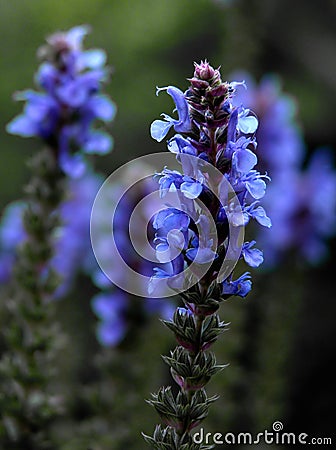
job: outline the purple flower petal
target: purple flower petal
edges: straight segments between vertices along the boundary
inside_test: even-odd
[[[250,241],[252,242],[247,242],[243,245],[242,254],[243,257],[245,261],[249,266],[253,267],[257,267],[262,263],[264,259],[263,256],[263,252],[258,249],[254,248],[251,248],[255,245],[255,241]]]
[[[256,155],[250,150],[246,149],[243,149],[233,152],[232,161],[237,171],[243,173],[247,173],[256,165],[258,160]]]
[[[100,343],[104,346],[111,347],[118,345],[122,341],[126,334],[127,330],[125,321],[120,318],[118,320],[111,323],[107,322],[103,322],[98,324],[97,329],[97,338]]]
[[[7,132],[13,134],[18,135],[24,137],[31,137],[39,135],[39,128],[37,123],[25,114],[23,114],[18,116],[8,123],[6,127]]]
[[[180,189],[184,196],[190,199],[194,199],[199,197],[202,192],[203,187],[201,183],[192,181],[186,181],[181,184]]]
[[[89,135],[86,139],[84,143],[83,148],[87,154],[106,154],[110,151],[112,144],[112,140],[111,136],[103,132],[97,131],[91,131]]]
[[[112,121],[116,113],[116,108],[113,102],[106,96],[100,95],[93,96],[88,102],[87,108],[92,111],[95,118],[101,119],[105,121]]]
[[[250,134],[255,133],[258,127],[258,121],[256,117],[252,116],[243,116],[238,118],[238,124],[237,126],[238,130],[245,134]]]
[[[99,49],[92,49],[81,53],[78,58],[78,62],[79,66],[83,68],[94,69],[98,69],[105,65],[106,61],[106,53],[103,51]]]
[[[183,92],[179,89],[173,86],[169,86],[167,89],[167,93],[172,97],[175,103],[178,114],[179,119],[174,121],[174,128],[177,133],[186,132],[190,131],[191,127],[191,123],[189,115],[189,111],[188,104],[186,100]]]
[[[163,140],[168,133],[170,129],[173,125],[173,121],[168,121],[156,120],[151,124],[150,131],[151,137],[157,141],[160,142]]]

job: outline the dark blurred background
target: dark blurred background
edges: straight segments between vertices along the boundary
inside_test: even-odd
[[[15,91],[31,87],[33,75],[37,67],[36,52],[47,34],[82,24],[90,24],[93,30],[86,40],[86,47],[99,47],[106,50],[113,73],[107,90],[118,106],[118,114],[110,129],[116,145],[110,156],[95,159],[95,168],[107,175],[123,163],[141,155],[166,149],[149,138],[149,125],[162,111],[171,112],[171,99],[167,96],[155,97],[155,86],[177,85],[184,90],[187,86],[186,78],[192,75],[194,62],[206,58],[215,66],[220,66],[223,77],[238,69],[248,70],[257,80],[265,73],[276,73],[282,78],[284,90],[296,98],[308,156],[318,145],[336,147],[335,119],[336,101],[336,2],[332,0],[235,0],[160,0],[94,0],[0,0],[0,131],[2,162],[0,166],[0,207],[22,196],[22,186],[29,176],[25,162],[37,145],[37,141],[10,136],[5,131],[5,124],[21,110],[22,105],[14,103],[12,96]],[[221,393],[221,400],[217,403],[205,428],[222,432],[270,429],[276,419],[284,423],[284,431],[305,432],[312,436],[332,437],[334,432],[335,370],[333,363],[336,343],[334,279],[335,263],[335,241],[330,241],[330,258],[318,267],[310,268],[292,262],[298,258],[289,256],[285,263],[270,272],[254,271],[254,291],[246,300],[232,300],[221,308],[224,320],[231,322],[230,330],[216,346],[219,362],[229,362],[231,366],[218,376],[211,389]],[[92,330],[94,321],[89,305],[88,290],[81,290],[82,284],[60,309],[60,317],[73,337],[71,352],[77,356],[64,361],[65,377],[85,382],[87,364],[99,349]],[[152,324],[143,332],[141,348],[134,355],[139,371],[147,379],[140,394],[145,396],[167,380],[159,355],[167,351],[172,345],[167,332]],[[157,420],[154,412],[139,398],[137,413],[133,418],[138,449],[143,448],[136,424],[145,424],[147,433]],[[90,334],[88,338],[83,322],[89,324]]]

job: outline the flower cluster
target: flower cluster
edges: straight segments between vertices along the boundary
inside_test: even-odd
[[[335,235],[336,219],[336,173],[333,167],[333,154],[330,148],[318,148],[311,156],[307,166],[304,170],[300,169],[290,171],[283,177],[276,178],[264,200],[267,205],[274,224],[274,231],[278,239],[260,233],[259,238],[269,258],[268,264],[273,265],[280,261],[286,251],[293,250],[297,253],[299,260],[312,265],[317,264],[324,260],[328,254],[327,239]]]
[[[159,212],[154,219],[156,254],[159,261],[165,258],[168,250],[171,257],[168,269],[157,268],[152,280],[150,288],[154,287],[157,279],[170,277],[180,273],[193,262],[200,265],[214,261],[214,271],[207,273],[207,281],[214,281],[219,271],[215,269],[220,265],[226,254],[222,247],[227,245],[229,221],[235,227],[245,226],[251,218],[268,228],[272,224],[263,207],[259,205],[259,201],[265,194],[267,175],[261,175],[255,168],[258,160],[254,151],[257,145],[255,137],[258,121],[253,112],[241,106],[234,107],[232,101],[237,87],[245,84],[241,82],[223,83],[220,78],[220,73],[205,62],[196,66],[194,76],[191,80],[191,87],[184,93],[176,87],[159,88],[157,93],[164,89],[174,100],[178,115],[176,120],[163,113],[164,120],[155,120],[151,126],[151,136],[160,142],[172,127],[178,133],[168,141],[168,149],[177,155],[182,167],[182,172],[166,168],[155,176],[160,186],[160,196],[165,197],[169,191],[177,191],[183,208],[169,207]],[[251,283],[247,273],[234,282],[230,275],[222,284],[223,294],[245,296],[250,289]],[[255,241],[243,244],[240,256],[252,267],[258,267],[263,261],[262,252],[254,247]],[[207,172],[207,164],[215,167],[221,175],[221,179],[216,180],[218,197]],[[227,190],[228,182],[239,201],[238,205],[226,202]],[[214,248],[214,240],[211,235],[211,218],[215,224],[219,248]],[[195,199],[200,199],[210,213],[210,216],[195,206]]]
[[[233,99],[237,88],[246,88],[244,82],[222,82],[220,73],[205,61],[195,65],[195,70],[188,89],[184,92],[173,86],[158,89],[157,93],[164,90],[174,99],[178,118],[163,114],[163,120],[155,120],[151,126],[151,136],[161,142],[172,128],[177,133],[168,140],[168,150],[175,154],[182,170],[171,170],[166,167],[154,176],[158,182],[161,197],[167,198],[167,205],[154,216],[153,225],[156,232],[154,242],[157,258],[162,265],[156,268],[149,287],[151,292],[164,282],[173,290],[179,291],[185,306],[177,309],[172,320],[164,322],[175,335],[179,346],[164,361],[170,366],[172,376],[181,390],[175,398],[170,388],[162,388],[150,401],[167,427],[157,426],[153,437],[145,436],[146,441],[155,448],[163,448],[169,444],[171,448],[201,448],[192,443],[190,431],[207,416],[210,403],[216,399],[207,397],[204,387],[215,373],[225,367],[217,365],[215,355],[208,350],[227,326],[216,313],[222,301],[234,295],[244,297],[248,294],[252,286],[250,273],[246,272],[235,279],[233,272],[236,262],[241,259],[251,267],[258,267],[263,261],[263,253],[255,247],[255,241],[245,242],[241,233],[251,218],[268,229],[272,224],[264,209],[259,203],[266,189],[267,174],[263,175],[255,168],[258,160],[255,152],[257,145],[255,136],[259,121],[252,111],[241,106],[234,106]],[[172,204],[171,199],[174,195],[179,201]]]
[[[25,188],[25,201],[10,205],[5,212],[1,228],[0,269],[2,281],[13,280],[5,294],[10,293],[4,304],[8,318],[3,333],[5,349],[0,362],[1,410],[6,409],[6,414],[0,422],[0,448],[52,448],[52,438],[49,427],[58,416],[64,412],[61,399],[50,392],[49,387],[57,372],[56,356],[64,339],[63,333],[53,317],[54,308],[49,300],[62,296],[66,293],[77,270],[84,262],[90,249],[89,222],[92,204],[100,183],[96,175],[89,170],[83,155],[87,153],[107,153],[110,149],[112,141],[106,133],[92,128],[97,118],[105,123],[113,118],[115,107],[108,97],[101,94],[101,83],[106,80],[105,53],[99,50],[82,51],[82,42],[89,28],[81,26],[64,33],[57,33],[47,38],[47,44],[38,52],[43,61],[35,77],[39,91],[28,90],[17,94],[17,99],[26,101],[23,113],[8,123],[7,131],[26,137],[38,137],[43,143],[42,149],[34,154],[29,163],[30,179]]]
[[[238,106],[242,103],[255,111],[259,119],[259,125],[256,135],[258,143],[258,157],[262,166],[269,174],[272,179],[272,183],[266,194],[264,201],[273,223],[273,233],[264,233],[261,228],[258,237],[266,256],[267,265],[278,263],[288,250],[294,249],[301,260],[312,264],[320,262],[327,254],[326,239],[334,234],[336,222],[336,173],[333,167],[333,158],[331,150],[324,148],[318,148],[310,157],[306,168],[302,168],[306,158],[306,151],[303,137],[297,122],[295,101],[281,91],[281,86],[278,78],[274,76],[265,76],[257,86],[249,74],[240,73],[248,81],[249,91],[240,90],[234,100],[234,104]]]
[[[144,203],[132,227],[132,242],[127,228],[125,224],[129,223],[131,215],[139,201],[152,192],[156,190],[156,184],[152,179],[148,178],[136,184],[136,188],[126,190],[119,201],[120,193],[124,191],[125,186],[134,184],[139,173],[130,168],[125,175],[124,185],[114,183],[110,183],[104,188],[101,206],[95,213],[99,215],[97,234],[98,239],[96,244],[100,259],[108,273],[113,273],[113,278],[118,285],[131,285],[135,287],[136,280],[132,279],[131,275],[120,266],[114,252],[117,251],[130,268],[145,276],[143,282],[150,276],[153,270],[154,263],[150,261],[148,249],[144,246],[144,222],[148,214]],[[158,314],[165,319],[172,318],[174,307],[171,302],[161,302],[154,298],[137,299],[112,283],[95,261],[89,268],[89,273],[94,283],[101,290],[92,300],[92,308],[99,320],[97,327],[97,337],[100,343],[105,346],[114,346],[119,344],[125,337],[128,331],[137,324],[144,323],[148,314]],[[113,236],[117,247],[113,250],[108,244],[111,231],[111,216],[107,213],[115,207]],[[134,249],[134,245],[141,250],[142,256]],[[149,228],[149,239],[153,234],[153,230]],[[138,164],[137,170],[141,172],[141,168]]]
[[[96,49],[83,51],[81,42],[90,29],[86,26],[77,26],[66,32],[59,32],[52,35],[47,39],[47,44],[39,50],[39,55],[43,61],[34,79],[40,91],[27,90],[16,94],[15,98],[26,102],[23,113],[14,119],[8,124],[7,129],[10,133],[26,137],[40,137],[54,152],[60,167],[69,177],[76,177],[82,175],[86,167],[82,154],[105,154],[109,152],[112,144],[112,138],[103,131],[93,128],[94,122],[98,119],[104,122],[112,120],[115,114],[115,106],[107,96],[101,93],[101,85],[107,78],[108,72],[105,66],[106,55],[102,50]]]

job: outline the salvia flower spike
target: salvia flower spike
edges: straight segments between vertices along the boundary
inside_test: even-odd
[[[228,327],[219,317],[218,312],[221,302],[233,296],[246,297],[252,288],[251,275],[247,272],[234,276],[234,265],[220,277],[221,268],[233,253],[253,269],[263,262],[263,252],[255,247],[256,241],[244,242],[230,237],[230,230],[245,227],[252,218],[259,224],[267,228],[271,227],[271,221],[259,201],[264,195],[269,177],[256,169],[257,160],[255,135],[258,125],[258,120],[254,112],[242,105],[234,106],[232,101],[237,89],[246,89],[245,81],[223,82],[219,69],[215,69],[206,61],[195,65],[194,75],[189,79],[189,88],[184,92],[172,85],[158,90],[165,90],[175,102],[177,119],[162,113],[163,120],[154,120],[150,129],[152,137],[159,142],[168,137],[168,150],[174,153],[181,166],[181,171],[171,170],[167,167],[154,176],[159,184],[160,197],[165,197],[168,192],[176,192],[182,208],[170,206],[154,215],[153,226],[157,233],[154,242],[158,261],[162,263],[155,268],[149,288],[154,294],[157,285],[164,281],[172,289],[179,293],[185,307],[177,307],[172,320],[163,322],[175,335],[178,345],[170,355],[163,357],[179,390],[175,395],[170,387],[163,388],[148,401],[160,415],[163,426],[157,426],[152,437],[144,435],[146,441],[155,449],[204,449],[213,447],[193,442],[192,431],[206,418],[210,405],[217,397],[208,397],[205,387],[214,375],[226,366],[217,364],[214,353],[208,349]],[[217,170],[215,179],[211,179],[209,165]],[[162,256],[171,253],[172,258],[169,262]],[[176,133],[172,137],[167,136],[172,130]],[[190,274],[190,268],[194,282],[190,283]]]
[[[24,112],[7,124],[7,131],[25,137],[37,137],[42,141],[43,149],[34,155],[29,164],[31,178],[25,189],[26,197],[23,207],[17,216],[23,225],[22,233],[16,237],[20,242],[13,272],[13,285],[6,305],[10,319],[3,331],[6,348],[0,362],[0,447],[6,449],[52,450],[54,446],[50,427],[61,412],[63,403],[59,395],[53,394],[50,389],[57,367],[55,356],[60,346],[64,344],[64,336],[54,321],[52,300],[60,295],[64,285],[57,270],[57,233],[60,229],[62,217],[66,219],[65,191],[71,180],[82,176],[88,167],[83,155],[95,153],[104,154],[110,151],[112,142],[110,136],[104,132],[93,128],[93,123],[98,119],[103,122],[111,120],[115,112],[115,107],[108,97],[101,93],[101,87],[108,74],[105,68],[105,53],[100,50],[83,50],[82,41],[88,31],[88,26],[78,26],[67,32],[59,32],[49,37],[46,45],[38,52],[43,61],[35,77],[39,91],[27,90],[16,95],[16,99],[25,101]],[[72,259],[72,255],[64,253],[69,249],[63,241],[62,250],[66,259]],[[70,227],[63,227],[63,231],[70,234]]]

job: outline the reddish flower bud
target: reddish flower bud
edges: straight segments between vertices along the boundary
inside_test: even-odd
[[[213,78],[216,72],[216,70],[206,61],[201,61],[201,63],[199,64],[195,63],[195,66],[194,77],[199,78],[202,80],[209,80]]]

